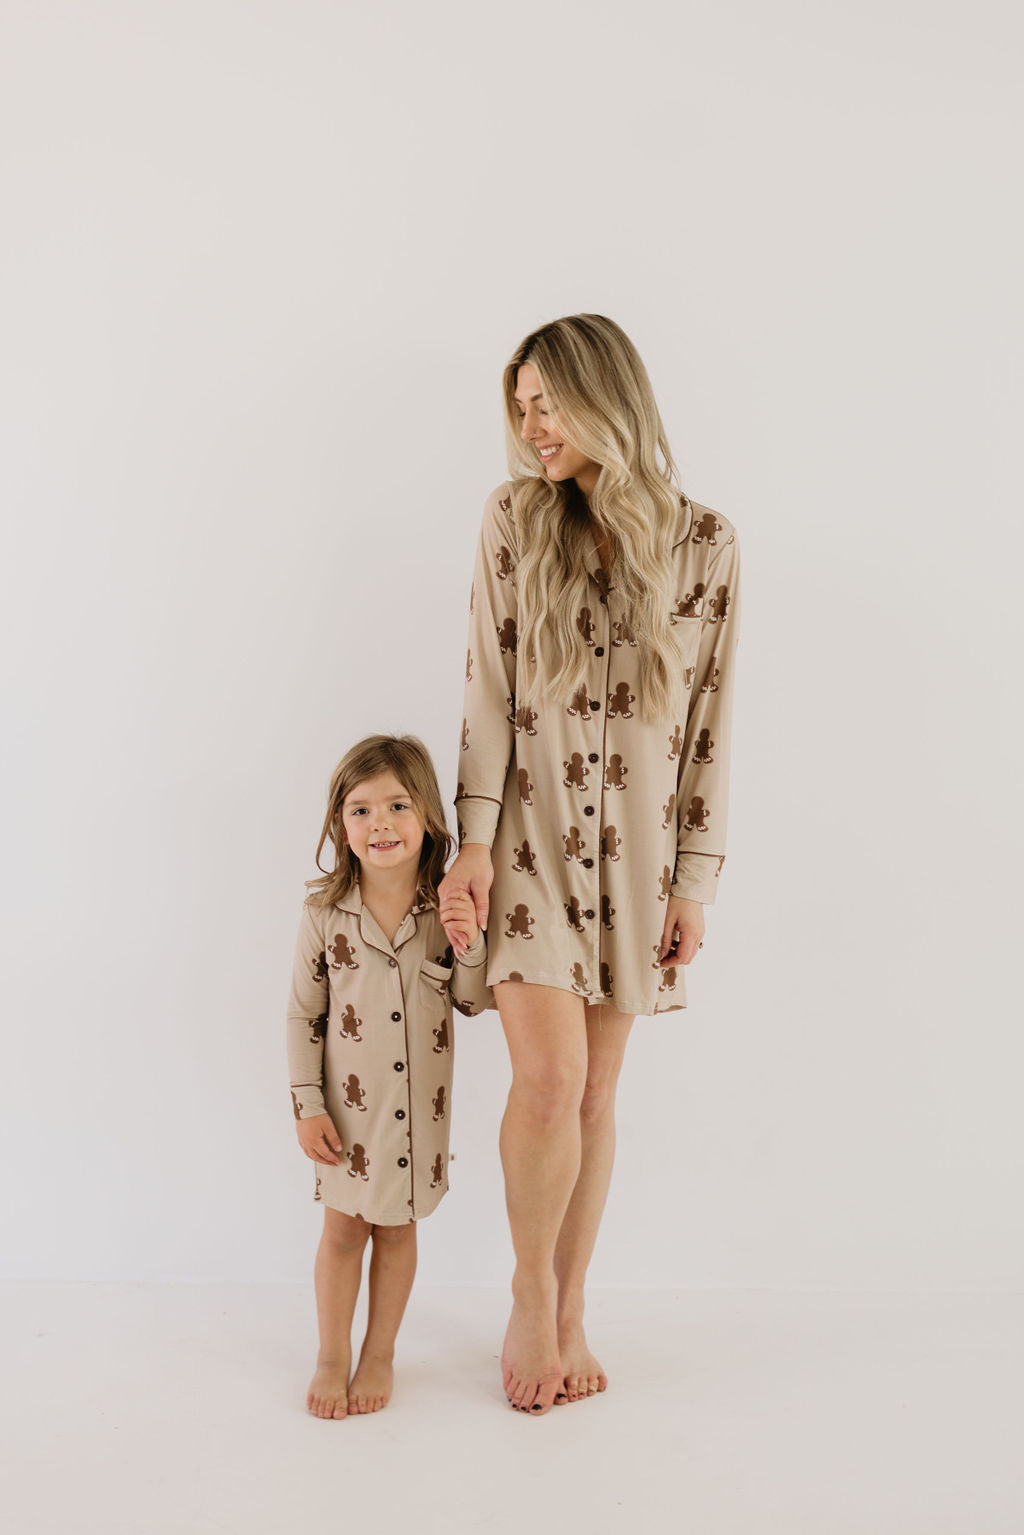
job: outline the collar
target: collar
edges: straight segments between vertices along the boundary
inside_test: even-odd
[[[359,885],[357,880],[347,895],[334,903],[336,908],[358,917],[360,936],[364,943],[390,956],[417,931],[417,916],[425,914],[433,905],[422,890],[417,890],[417,898],[397,929],[393,941],[388,939],[370,910],[363,902]]]

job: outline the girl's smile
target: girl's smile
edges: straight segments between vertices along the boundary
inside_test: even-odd
[[[425,830],[423,821],[413,805],[411,797],[393,773],[385,772],[355,784],[345,798],[342,810],[344,832],[354,855],[362,864],[389,870],[389,880],[408,864],[417,869]]]

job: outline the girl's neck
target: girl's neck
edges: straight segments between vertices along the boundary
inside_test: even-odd
[[[371,873],[361,868],[359,875],[360,898],[364,904],[391,910],[408,910],[414,904],[419,886],[419,870],[411,880],[399,870],[391,878],[385,873]]]

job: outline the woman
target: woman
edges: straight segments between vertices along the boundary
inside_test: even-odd
[[[500,1134],[516,1269],[501,1370],[510,1405],[537,1415],[605,1389],[608,1379],[587,1344],[583,1326],[585,1277],[606,1199],[614,1155],[614,1095],[633,1016],[685,1007],[682,972],[703,943],[703,904],[713,901],[724,856],[729,728],[737,627],[738,544],[731,522],[676,490],[674,465],[644,366],[624,331],[602,315],[584,314],[556,320],[527,336],[504,371],[510,475],[486,502],[472,590],[457,810],[460,852],[440,888],[468,887],[488,935],[488,972],[510,1052],[513,1080]]]

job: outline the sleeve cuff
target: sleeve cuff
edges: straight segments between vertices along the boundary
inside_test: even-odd
[[[310,1084],[301,1084],[290,1089],[294,1114],[296,1119],[307,1119],[327,1112],[321,1087]]]
[[[483,843],[492,848],[502,807],[500,801],[479,797],[464,797],[454,801],[458,826],[460,850],[465,842]]]
[[[486,943],[483,930],[479,930],[476,939],[469,945],[462,956],[456,961],[459,965],[471,968],[477,968],[486,961]]]
[[[674,896],[693,900],[706,904],[713,904],[717,895],[719,874],[724,861],[724,855],[716,855],[686,852],[678,854],[674,877],[669,891]]]

